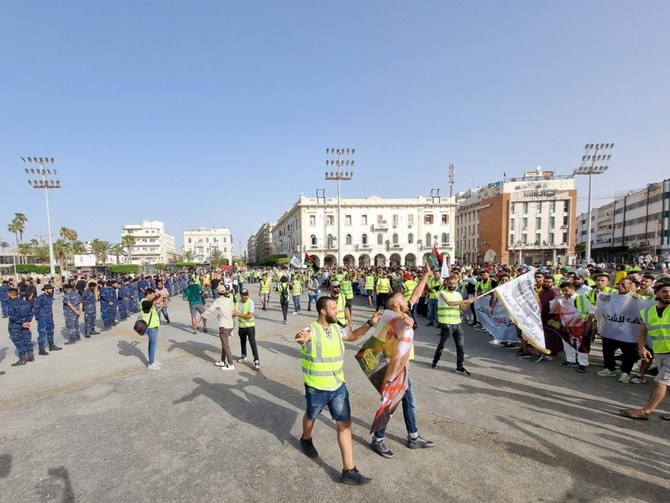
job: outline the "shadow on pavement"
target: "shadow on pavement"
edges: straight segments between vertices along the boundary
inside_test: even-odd
[[[4,347],[0,349],[0,363],[6,358],[7,354],[8,348]]]
[[[168,353],[178,349],[195,357],[211,363],[217,362],[217,358],[211,357],[208,353],[212,352],[218,355],[221,351],[220,347],[201,342],[192,341],[180,342],[173,339],[169,339],[171,345],[167,350]]]
[[[68,471],[65,467],[61,466],[60,467],[50,468],[47,473],[49,477],[39,481],[35,488],[39,497],[39,501],[62,501],[62,503],[73,503],[76,501],[73,489],[70,480]]]
[[[119,354],[122,356],[135,357],[139,359],[144,365],[148,364],[148,360],[143,351],[139,347],[141,341],[134,341],[130,342],[124,341],[118,341],[117,345],[119,349]]]
[[[549,442],[520,424],[524,424],[530,427],[537,426],[519,418],[503,417],[497,417],[501,421],[505,421],[527,437],[537,442],[540,446],[534,446],[513,441],[506,442],[506,448],[508,452],[555,468],[560,468],[570,473],[574,479],[610,490],[616,491],[619,496],[654,501],[667,501],[667,488],[648,481],[644,481],[620,472],[613,472],[609,467],[600,465],[596,462],[574,454],[570,451]]]
[[[0,478],[6,478],[10,474],[12,466],[12,455],[7,453],[0,455]]]

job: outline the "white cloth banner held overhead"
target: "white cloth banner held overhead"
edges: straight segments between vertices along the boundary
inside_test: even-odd
[[[297,268],[303,268],[304,265],[303,264],[296,256],[293,256],[289,264]]]
[[[447,279],[450,275],[449,266],[447,260],[446,255],[443,255],[442,267],[441,268],[441,273],[440,275],[442,279]]]
[[[495,292],[499,301],[503,304],[509,315],[522,332],[524,339],[535,348],[547,354],[551,352],[546,349],[544,333],[542,325],[540,307],[535,292],[534,272],[530,271],[513,280],[496,288]]]

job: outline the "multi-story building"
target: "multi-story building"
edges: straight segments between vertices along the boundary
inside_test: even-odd
[[[229,228],[198,228],[185,231],[183,250],[185,254],[189,253],[193,255],[193,260],[198,263],[204,263],[208,262],[213,252],[219,251],[228,265],[232,265],[233,251],[233,237]]]
[[[539,167],[535,170],[524,173],[523,177],[505,179],[480,188],[470,190],[458,196],[457,226],[457,247],[464,262],[469,263],[488,262],[510,264],[516,263],[537,264],[574,264],[574,236],[576,205],[576,191],[573,177],[556,175]]]
[[[257,263],[273,254],[273,224],[268,222],[264,222],[259,229],[250,239],[248,243],[248,249],[249,259],[251,263]]]
[[[454,261],[455,251],[453,238],[456,206],[453,198],[436,197],[420,197],[413,199],[385,199],[375,196],[362,199],[341,199],[339,212],[341,233],[340,250],[342,264],[349,266],[418,266],[434,245],[450,261]],[[301,196],[297,202],[279,218],[272,231],[274,253],[301,257],[304,251],[311,255],[318,266],[334,266],[337,262],[338,212],[337,199],[320,196],[313,198]]]
[[[644,188],[631,191],[624,195],[615,198],[613,202],[592,209],[591,220],[591,255],[594,260],[608,262],[625,261],[635,256],[645,255],[656,255],[662,260],[670,254],[670,178],[661,182],[651,183]],[[587,239],[587,227],[588,213],[583,213],[578,216],[577,241],[585,244]]]
[[[136,243],[127,250],[126,262],[134,264],[144,264],[169,263],[176,257],[175,242],[174,237],[166,233],[164,223],[160,221],[152,221],[144,220],[141,225],[137,224],[129,224],[124,226],[122,230],[122,241],[124,236],[132,236]]]

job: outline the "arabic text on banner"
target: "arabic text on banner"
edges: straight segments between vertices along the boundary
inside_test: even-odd
[[[544,333],[542,325],[540,307],[535,294],[533,272],[529,271],[513,280],[497,287],[495,291],[499,301],[503,304],[508,314],[517,326],[521,329],[523,337],[535,348],[545,353],[550,353],[546,348]]]
[[[291,265],[297,268],[302,268],[304,267],[302,262],[295,256],[293,256],[290,262]]]
[[[486,296],[475,301],[475,310],[477,314],[477,319],[491,334],[495,340],[502,342],[519,342],[518,331],[514,323],[510,318],[504,306],[498,302],[495,302],[491,296]],[[493,303],[493,311],[490,309]]]
[[[604,337],[625,342],[637,342],[637,335],[641,324],[640,311],[655,305],[656,301],[645,299],[636,299],[630,296],[614,294],[599,294],[597,301],[597,316],[599,333]]]
[[[407,388],[409,355],[412,347],[414,332],[394,311],[385,310],[372,335],[356,354],[356,358],[361,368],[375,388],[380,392],[381,398],[379,406],[372,423],[371,433],[375,432],[387,425],[390,418],[400,403]]]

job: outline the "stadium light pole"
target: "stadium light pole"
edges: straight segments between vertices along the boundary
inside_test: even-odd
[[[53,189],[58,189],[62,188],[60,181],[52,179],[57,175],[56,169],[50,169],[44,168],[44,164],[52,164],[55,162],[53,157],[22,157],[23,162],[29,164],[36,164],[38,168],[25,168],[26,174],[39,177],[36,179],[28,179],[29,185],[35,189],[44,189],[45,193],[46,208],[48,231],[49,257],[50,265],[50,275],[55,276],[55,265],[51,225],[48,190]]]
[[[591,245],[592,223],[591,225],[592,210],[591,206],[592,200],[592,176],[604,173],[609,168],[605,163],[609,161],[611,157],[610,153],[614,147],[614,143],[601,143],[597,144],[586,144],[581,166],[573,171],[573,175],[589,175],[588,194],[587,238],[585,252],[586,263],[590,263],[591,257]]]
[[[342,167],[353,167],[355,160],[342,158],[352,156],[356,153],[354,148],[326,148],[326,154],[337,158],[335,159],[326,159],[326,167],[338,169],[337,171],[325,172],[325,180],[330,181],[337,181],[337,262],[338,268],[342,262],[341,251],[341,237],[340,198],[340,182],[352,180],[353,175],[353,171],[342,172]]]

